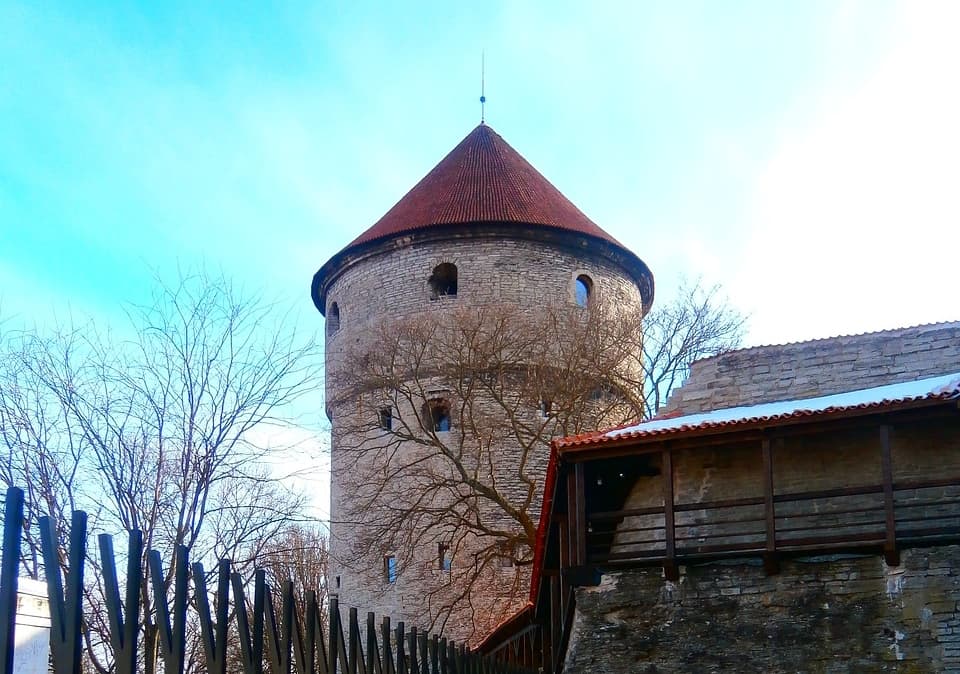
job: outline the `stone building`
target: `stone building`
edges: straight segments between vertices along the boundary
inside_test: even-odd
[[[553,442],[529,604],[486,639],[482,649],[556,672],[745,672],[960,671],[960,323],[947,323],[732,352],[694,363],[690,377],[657,418],[640,424]]]
[[[477,316],[508,316],[527,325],[525,338],[536,338],[543,310],[552,307],[644,313],[653,301],[653,276],[642,260],[590,220],[488,126],[480,124],[385,215],[324,264],[313,278],[312,299],[326,319],[326,412],[332,427],[331,557],[329,588],[343,603],[421,625],[434,615],[457,571],[477,566],[483,538],[510,536],[517,522],[478,525],[485,518],[483,504],[461,508],[441,522],[423,523],[424,510],[438,511],[469,497],[451,487],[444,495],[436,484],[437,474],[451,467],[450,453],[474,452],[470,473],[481,472],[505,507],[529,515],[533,533],[548,451],[546,440],[560,432],[549,425],[554,414],[548,394],[527,391],[516,375],[525,365],[515,362],[495,374],[478,366],[465,375],[444,376],[446,353],[435,331],[460,329]],[[504,550],[504,562],[486,571],[488,583],[451,598],[467,609],[443,626],[449,635],[470,635],[468,624],[496,619],[512,606],[483,597],[529,581],[529,569],[510,566],[523,551]],[[398,355],[427,332],[434,341],[427,351],[429,377]],[[500,430],[479,432],[474,423],[479,416],[487,417],[485,429],[510,429],[509,416],[534,426],[530,443]],[[478,382],[487,388],[479,404],[461,390]],[[511,345],[506,341],[487,356],[496,359]],[[411,510],[410,500],[421,499],[419,512]]]

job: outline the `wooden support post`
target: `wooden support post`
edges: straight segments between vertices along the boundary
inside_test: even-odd
[[[567,511],[569,551],[568,559],[571,567],[578,569],[586,564],[586,524],[584,467],[582,463],[576,463],[571,466],[567,476]]]
[[[673,469],[672,462],[672,454],[669,446],[665,446],[661,453],[662,459],[662,470],[665,538],[665,554],[663,566],[664,575],[667,580],[676,581],[680,578],[676,562],[675,533]]]
[[[885,516],[885,530],[884,557],[887,564],[891,566],[899,566],[900,561],[896,543],[896,527],[893,491],[893,475],[890,442],[890,428],[886,425],[880,425],[880,434],[883,489]]]
[[[764,557],[764,567],[767,575],[778,574],[780,570],[776,547],[776,523],[773,480],[773,458],[770,438],[764,437],[761,444],[763,468],[765,527],[766,543]]]
[[[13,486],[7,488],[4,515],[3,547],[2,566],[0,570],[0,671],[4,674],[13,674],[14,667],[15,624],[17,603],[17,585],[20,562],[20,547],[24,505],[24,494],[22,490]]]

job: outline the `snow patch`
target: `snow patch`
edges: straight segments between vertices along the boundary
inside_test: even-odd
[[[782,401],[730,408],[672,418],[653,420],[607,432],[604,437],[612,438],[637,433],[674,430],[733,422],[768,419],[791,415],[800,412],[821,412],[831,409],[844,409],[888,402],[916,400],[934,396],[960,397],[960,372],[913,381],[858,390],[813,398]]]

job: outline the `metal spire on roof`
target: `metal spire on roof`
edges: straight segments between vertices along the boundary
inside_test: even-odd
[[[481,124],[484,124],[485,120],[485,103],[486,99],[485,94],[485,52],[482,50],[481,69],[481,95],[480,99],[481,107]]]

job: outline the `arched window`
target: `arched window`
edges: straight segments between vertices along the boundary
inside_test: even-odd
[[[458,289],[458,277],[457,268],[454,264],[448,263],[442,263],[435,267],[431,276],[428,281],[432,292],[432,299],[436,299],[443,296],[456,296]]]
[[[327,312],[327,334],[331,335],[337,332],[340,328],[340,311],[337,303],[333,302]]]
[[[424,427],[429,430],[431,429],[435,432],[440,432],[449,431],[451,427],[450,406],[446,400],[442,399],[431,399],[424,404],[422,418]]]
[[[592,280],[589,276],[581,274],[575,279],[574,288],[574,293],[576,304],[581,307],[586,307],[589,305],[593,288],[593,284]]]

